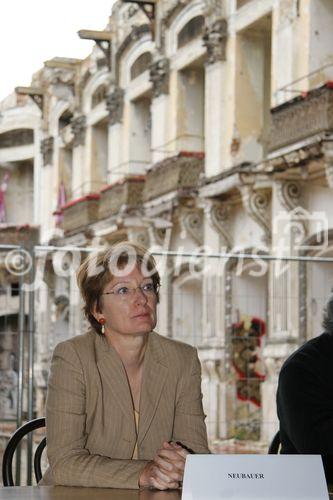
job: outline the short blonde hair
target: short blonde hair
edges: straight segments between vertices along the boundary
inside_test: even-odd
[[[144,271],[148,271],[153,281],[157,297],[157,301],[159,301],[158,289],[160,284],[160,277],[156,267],[156,261],[146,248],[128,241],[124,241],[113,245],[106,249],[88,256],[80,266],[77,272],[77,283],[84,301],[83,310],[85,316],[93,328],[97,333],[101,334],[101,326],[92,313],[94,309],[101,312],[101,295],[105,287],[116,275],[115,271],[125,269],[127,265],[132,266],[136,265],[145,266]]]

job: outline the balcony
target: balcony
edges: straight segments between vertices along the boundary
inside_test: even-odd
[[[62,228],[66,234],[75,232],[76,233],[83,229],[88,225],[97,221],[98,217],[99,203],[100,195],[96,193],[91,193],[80,198],[73,200],[62,207],[61,210],[63,217],[61,224]]]
[[[273,151],[305,139],[328,130],[333,130],[333,80],[320,87],[309,92],[303,96],[300,96],[277,107],[271,110],[271,125],[269,147],[269,151]]]
[[[39,240],[39,226],[31,226],[27,224],[21,225],[2,223],[0,225],[0,245],[16,245],[29,246],[30,244],[34,245],[38,244]]]
[[[128,177],[109,185],[102,189],[100,193],[99,218],[103,219],[116,214],[122,211],[129,211],[139,207],[142,203],[142,196],[145,180],[145,176],[136,176]]]
[[[200,152],[186,152],[184,151],[175,156],[167,158],[158,163],[148,172],[143,193],[143,201],[145,202],[169,193],[175,191],[183,195],[197,187],[200,175],[204,169],[204,153]]]

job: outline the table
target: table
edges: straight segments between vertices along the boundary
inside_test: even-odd
[[[181,500],[181,490],[168,491],[146,490],[130,490],[120,489],[98,488],[65,487],[61,486],[36,486],[32,487],[25,486],[21,487],[0,487],[0,500]],[[333,500],[333,491],[330,486],[329,491],[332,492],[329,496],[330,500]]]
[[[0,500],[181,500],[181,490],[162,491],[152,490],[138,490],[99,488],[65,487],[63,486],[24,486],[20,487],[0,487]]]

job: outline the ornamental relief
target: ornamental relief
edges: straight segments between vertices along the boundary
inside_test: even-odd
[[[284,182],[277,183],[277,195],[280,202],[283,207],[287,212],[293,210],[298,207],[300,202],[301,196],[301,187],[299,183],[295,181],[286,181]]]
[[[251,218],[263,229],[264,233],[264,242],[268,244],[271,240],[271,225],[270,210],[271,194],[270,190],[266,189],[260,189],[254,190],[252,186],[243,186],[241,190],[243,205],[245,209]]]
[[[43,164],[44,166],[49,165],[51,165],[53,161],[54,143],[54,138],[52,137],[47,137],[41,141],[40,151],[42,155],[43,159]]]
[[[205,200],[204,204],[204,208],[205,214],[212,228],[217,231],[220,236],[222,240],[222,245],[228,248],[232,248],[232,236],[230,230],[230,217],[231,207],[225,202],[217,201]]]
[[[149,79],[153,85],[153,89],[154,97],[157,97],[163,94],[169,94],[169,86],[170,68],[169,59],[163,58],[152,63],[150,67],[150,74]]]
[[[203,211],[198,209],[188,210],[182,209],[179,218],[181,230],[181,237],[189,236],[199,245],[203,245]]]
[[[112,125],[122,122],[123,117],[124,103],[124,90],[119,87],[109,94],[106,100],[106,107],[109,113],[109,124]]]
[[[210,26],[205,28],[205,32],[203,36],[203,44],[207,50],[207,64],[213,64],[218,61],[226,61],[226,55],[227,33],[228,27],[226,19],[218,19]]]
[[[85,145],[86,129],[86,117],[83,115],[75,117],[76,118],[72,119],[71,124],[72,132],[74,137],[73,144],[74,147],[81,146]]]

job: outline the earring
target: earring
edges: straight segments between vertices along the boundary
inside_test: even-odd
[[[103,336],[105,333],[105,325],[106,321],[105,318],[101,317],[103,318],[101,318],[98,320],[101,326],[101,332]]]

